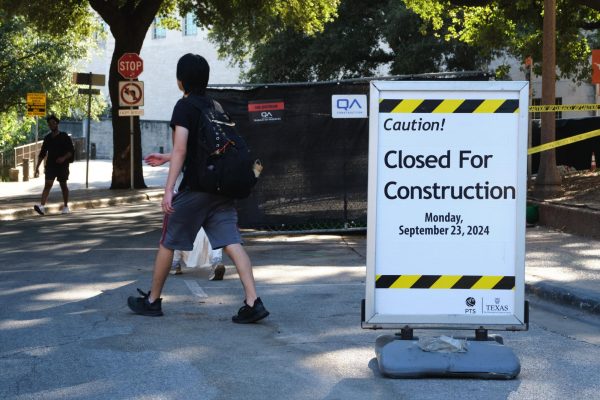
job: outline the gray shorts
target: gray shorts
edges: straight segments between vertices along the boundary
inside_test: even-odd
[[[177,193],[173,198],[172,205],[174,209],[173,213],[165,216],[163,222],[163,231],[160,243],[168,249],[177,250],[191,251],[198,232],[202,226],[205,231],[213,249],[218,249],[231,244],[243,243],[237,224],[237,213],[232,199],[217,195],[208,193],[185,190]]]

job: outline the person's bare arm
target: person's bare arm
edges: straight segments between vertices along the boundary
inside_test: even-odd
[[[188,129],[181,126],[176,126],[173,133],[173,149],[168,160],[170,161],[169,170],[162,203],[162,208],[165,213],[169,214],[173,212],[172,204],[172,200],[176,182],[178,177],[181,172],[186,156],[188,135],[189,133]]]
[[[154,167],[162,165],[165,163],[170,161],[171,153],[152,153],[144,157],[144,161],[149,165]]]

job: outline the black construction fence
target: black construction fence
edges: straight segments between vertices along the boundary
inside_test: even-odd
[[[557,165],[561,165],[574,168],[579,171],[589,170],[591,165],[591,157],[593,152],[597,158],[600,154],[600,136],[596,136],[584,140],[575,142],[555,148]],[[587,117],[575,119],[560,119],[556,121],[556,130],[555,139],[559,140],[600,129],[600,117]],[[532,126],[532,148],[540,144],[540,140],[541,130],[540,121],[533,121]],[[540,153],[532,154],[532,173],[538,173]]]
[[[219,88],[209,87],[208,94],[220,102],[236,123],[239,132],[246,140],[254,155],[262,161],[264,169],[258,184],[250,197],[238,203],[240,227],[245,228],[273,231],[288,230],[347,230],[365,228],[367,218],[368,152],[368,118],[332,118],[332,95],[369,95],[369,80],[356,80],[315,83],[263,85],[248,86],[238,85],[234,88]],[[450,79],[455,80],[490,80],[486,73],[465,73],[461,74],[436,74],[394,78],[400,80]]]

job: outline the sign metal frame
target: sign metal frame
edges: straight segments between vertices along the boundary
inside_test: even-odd
[[[402,329],[409,328],[432,329],[528,330],[525,302],[525,220],[527,161],[527,111],[529,86],[528,82],[486,82],[394,81],[372,81],[370,86],[369,117],[369,161],[367,235],[367,260],[366,297],[364,302],[362,327],[369,329]],[[475,98],[510,99],[514,103],[518,100],[518,108],[513,114],[504,116],[517,131],[506,133],[515,136],[510,143],[514,143],[516,148],[511,148],[508,159],[516,161],[516,165],[509,165],[507,173],[514,184],[516,194],[514,199],[505,200],[504,207],[510,210],[510,215],[516,217],[507,223],[507,246],[511,248],[506,253],[512,255],[512,259],[505,261],[509,268],[514,268],[514,287],[510,295],[514,301],[509,313],[465,315],[458,313],[412,313],[407,311],[415,304],[405,303],[383,306],[377,305],[389,297],[381,296],[382,290],[396,290],[376,288],[376,282],[381,255],[377,254],[377,238],[383,238],[385,246],[399,246],[408,253],[413,252],[413,261],[420,256],[407,245],[407,239],[397,239],[398,233],[393,231],[380,232],[378,213],[384,213],[378,209],[378,201],[382,198],[380,180],[384,173],[380,168],[384,142],[380,137],[383,133],[380,110],[382,100],[412,98],[422,99],[471,99]],[[420,207],[420,202],[404,203],[400,199],[386,209],[397,208],[392,215],[384,214],[387,221],[400,214],[411,212],[410,207]],[[435,136],[424,136],[421,143],[422,148],[436,148]],[[398,276],[402,276],[403,270],[402,260],[394,260],[392,264]],[[438,237],[431,241],[431,252],[452,250],[451,244],[440,249],[433,248]],[[440,268],[439,275],[453,274],[452,268],[460,269],[456,264],[444,269]],[[429,288],[430,292],[421,292],[421,299],[426,298],[435,290],[442,294],[443,290]],[[446,116],[447,134],[452,130],[448,123],[453,114],[439,114]],[[482,133],[488,133],[488,127],[478,126]],[[440,171],[432,170],[430,174],[437,179],[444,179],[434,175]],[[488,123],[493,124],[496,117],[490,117]],[[412,138],[412,145],[421,138]],[[464,143],[464,148],[469,149],[469,143]],[[471,118],[464,114],[459,118]],[[474,128],[465,128],[470,133]],[[382,309],[398,311],[392,313]],[[424,115],[412,114],[417,118]],[[429,270],[439,267],[432,265]],[[465,175],[469,172],[459,171]],[[446,200],[435,200],[442,203]],[[406,290],[403,295],[409,296]],[[470,292],[478,292],[471,288]],[[387,262],[386,269],[391,265]],[[423,290],[410,288],[414,291]]]

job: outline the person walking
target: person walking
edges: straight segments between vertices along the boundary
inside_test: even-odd
[[[193,250],[189,252],[185,251],[175,250],[170,272],[174,275],[183,275],[182,264],[189,268],[209,266],[210,270],[208,280],[215,281],[223,280],[226,270],[223,260],[222,253],[222,249],[213,249],[203,228],[201,228],[197,235],[193,245]]]
[[[161,292],[171,269],[174,250],[192,250],[194,241],[199,229],[203,227],[214,249],[223,248],[236,267],[245,295],[243,305],[232,318],[233,323],[254,323],[270,315],[257,293],[250,259],[242,245],[242,240],[237,225],[237,212],[234,206],[234,200],[225,196],[200,191],[197,172],[193,168],[204,156],[195,150],[196,137],[202,114],[187,98],[191,96],[209,106],[214,101],[205,95],[210,69],[208,63],[201,55],[187,53],[178,60],[176,71],[177,85],[184,95],[174,107],[170,125],[173,130],[173,151],[167,154],[153,153],[144,158],[149,165],[161,165],[169,161],[169,169],[161,206],[164,213],[162,234],[154,265],[151,288],[147,293],[137,289],[141,297],[129,296],[127,303],[129,308],[136,314],[147,316],[163,316]],[[176,194],[175,184],[179,175],[183,170],[183,177]]]
[[[47,121],[50,131],[44,138],[36,166],[34,176],[39,177],[39,167],[46,157],[45,172],[45,181],[40,204],[34,205],[34,210],[41,215],[45,215],[45,206],[51,189],[55,179],[58,181],[61,189],[63,200],[62,214],[66,214],[71,213],[68,206],[69,192],[67,182],[69,175],[69,163],[74,160],[74,148],[72,140],[68,134],[59,130],[59,126],[60,120],[54,115],[47,116]]]

